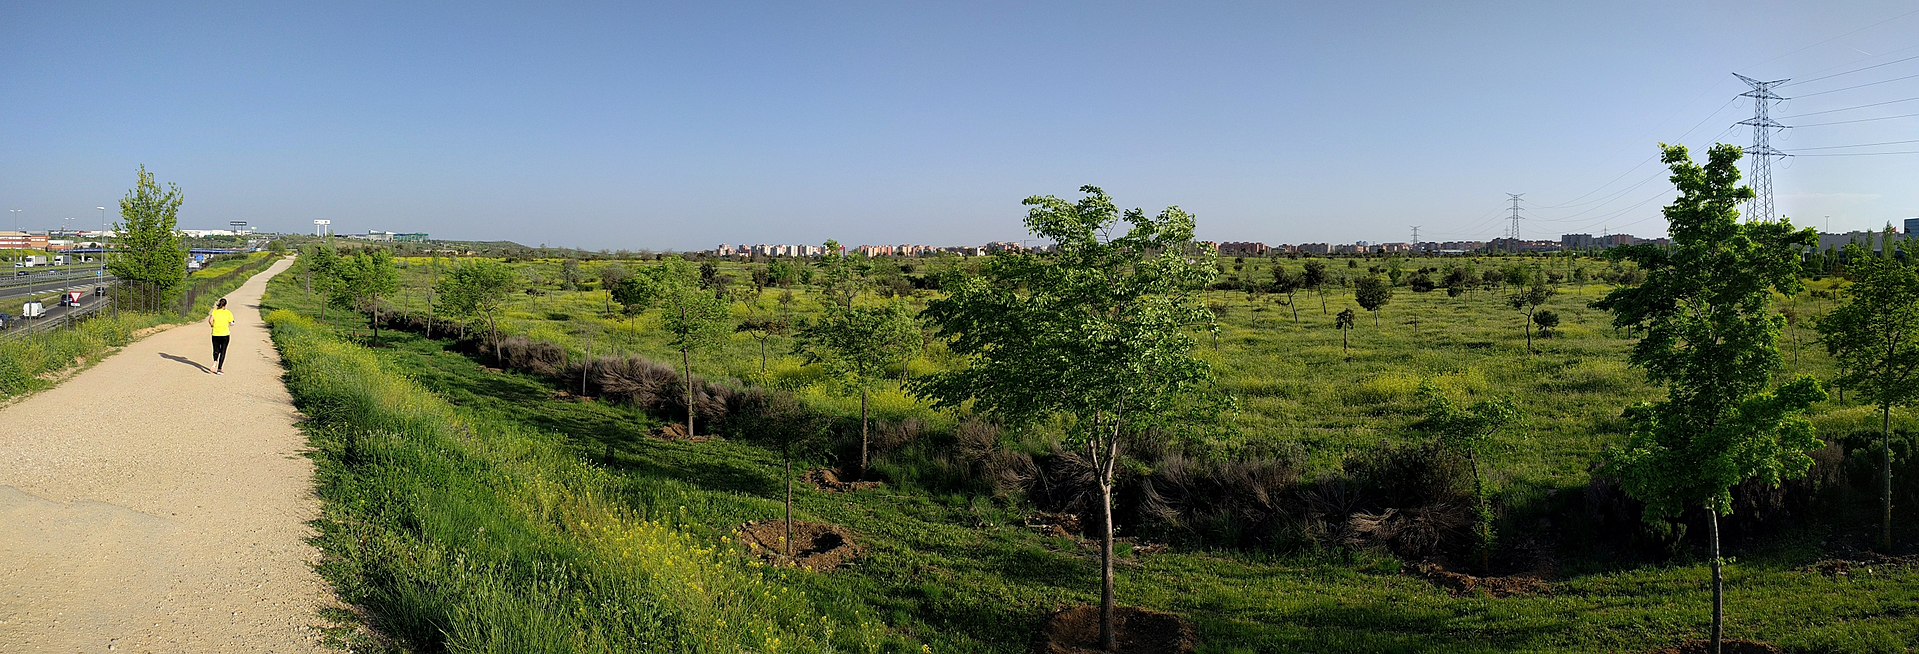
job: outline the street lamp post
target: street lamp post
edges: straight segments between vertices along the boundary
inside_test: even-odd
[[[102,270],[99,276],[104,277],[104,266],[108,257],[106,245],[108,226],[106,214],[106,209],[103,205],[95,208],[101,212],[102,220],[102,228],[97,241],[98,248],[100,251],[100,259],[103,266]]]

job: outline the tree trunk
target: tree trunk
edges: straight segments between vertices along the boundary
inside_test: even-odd
[[[760,339],[762,359],[761,372],[764,373],[768,367],[767,350],[767,338]]]
[[[1710,643],[1710,653],[1715,654],[1722,654],[1724,618],[1724,595],[1723,562],[1720,551],[1720,543],[1717,511],[1708,507],[1710,547],[1712,558],[1712,597],[1713,605]]]
[[[1378,310],[1373,310],[1372,312],[1375,318],[1375,323],[1376,329],[1379,327],[1380,315]]]
[[[1882,402],[1882,443],[1883,453],[1882,464],[1883,490],[1881,548],[1885,553],[1890,554],[1892,550],[1892,458],[1890,446],[1890,403]]]
[[[1288,296],[1288,303],[1291,310],[1293,319],[1296,325],[1299,323],[1299,319],[1297,307],[1293,295],[1289,293]]]
[[[1323,288],[1317,290],[1322,303],[1322,315],[1327,315],[1328,313],[1326,299],[1326,295]]]
[[[1349,341],[1348,330],[1344,328],[1341,329],[1342,335],[1342,353],[1349,355]]]
[[[791,442],[792,437],[790,433],[786,436],[784,449],[786,488],[784,507],[785,547],[785,554],[790,560],[793,555],[793,529],[792,516],[793,484]]]
[[[869,394],[867,388],[861,387],[861,416],[862,422],[861,437],[860,460],[859,470],[857,479],[862,481],[866,480],[868,461],[869,433]]]
[[[690,361],[690,353],[688,349],[682,348],[684,372],[684,382],[686,393],[686,408],[687,412],[686,425],[686,432],[689,439],[694,437],[694,393],[691,376]]]
[[[1100,617],[1100,647],[1107,652],[1117,651],[1116,643],[1114,554],[1115,532],[1112,516],[1112,471],[1102,469],[1099,489],[1102,515],[1102,536],[1101,551],[1102,583]]]
[[[1476,528],[1475,539],[1477,543],[1479,568],[1482,573],[1488,570],[1491,545],[1490,508],[1476,454],[1468,456],[1474,478],[1475,499],[1477,503],[1476,510]]]
[[[1527,351],[1529,355],[1533,353],[1532,334],[1531,330],[1532,322],[1532,313],[1528,312],[1525,324]]]

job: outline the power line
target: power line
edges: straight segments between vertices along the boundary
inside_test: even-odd
[[[1919,150],[1911,151],[1899,151],[1856,153],[1827,153],[1805,154],[1796,155],[1794,156],[1817,157],[1850,156],[1902,155],[1911,154],[1919,154]]]
[[[1835,109],[1799,114],[1789,116],[1779,117],[1782,120],[1846,111],[1885,105],[1894,104],[1919,100],[1919,97],[1912,97],[1903,99],[1880,102]]]
[[[1799,148],[1793,150],[1790,152],[1799,152],[1807,150],[1821,150],[1866,147],[1911,143],[1919,143],[1919,139],[1913,139],[1911,140],[1889,141],[1885,142],[1849,145],[1830,146]]]
[[[1647,164],[1659,158],[1660,154],[1656,152],[1602,185],[1565,203],[1545,206],[1536,206],[1535,209],[1547,209],[1568,208],[1592,203],[1579,201],[1608,187]],[[1738,100],[1742,96],[1734,95],[1724,103],[1678,136],[1674,141],[1682,141],[1689,135]],[[1592,201],[1600,202],[1604,199]]]
[[[1886,116],[1870,118],[1820,123],[1803,124],[1791,126],[1795,128],[1832,125],[1856,123],[1919,116],[1919,112],[1899,115]]]
[[[1802,98],[1816,96],[1836,92],[1849,90],[1914,78],[1919,78],[1919,74],[1915,74],[1906,76],[1862,84],[1823,91],[1799,94],[1797,97]]]
[[[1802,80],[1783,85],[1781,86],[1789,86],[1823,80],[1830,78],[1882,67],[1913,60],[1919,59],[1919,55],[1913,56],[1879,64],[1864,67],[1814,78]]]

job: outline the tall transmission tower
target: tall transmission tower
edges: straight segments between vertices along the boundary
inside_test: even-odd
[[[1771,162],[1773,158],[1790,156],[1773,149],[1770,143],[1770,135],[1774,130],[1787,128],[1770,117],[1770,105],[1784,98],[1774,93],[1774,88],[1789,80],[1762,81],[1735,73],[1737,77],[1752,88],[1741,96],[1754,98],[1754,117],[1736,124],[1753,126],[1753,146],[1745,152],[1749,160],[1750,182],[1755,194],[1748,205],[1747,220],[1770,222],[1776,218],[1772,183]]]
[[[1519,204],[1523,194],[1515,194],[1507,193],[1512,204],[1510,217],[1511,223],[1508,232],[1508,237],[1516,241],[1520,238],[1520,222],[1523,218]]]
[[[1411,227],[1411,242],[1416,246],[1420,241],[1418,233],[1420,228],[1417,224]]]

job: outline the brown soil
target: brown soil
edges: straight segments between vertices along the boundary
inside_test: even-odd
[[[1188,654],[1196,650],[1198,643],[1196,630],[1191,623],[1176,615],[1132,607],[1116,607],[1115,612],[1117,654]],[[1034,650],[1040,654],[1105,654],[1099,647],[1099,606],[1083,605],[1065,609],[1053,615],[1043,628]]]
[[[776,564],[792,565],[817,572],[828,572],[839,568],[855,560],[862,552],[849,531],[840,526],[794,521],[793,526],[793,557],[786,557],[784,542],[786,531],[785,523],[780,520],[768,520],[744,525],[740,535],[742,542],[761,557]]]
[[[693,436],[689,437],[685,425],[681,423],[670,423],[660,428],[652,435],[656,438],[667,441],[696,443],[707,442],[714,439],[709,436]]]
[[[1752,641],[1730,639],[1722,641],[1722,654],[1783,654],[1783,650],[1771,644]],[[1710,650],[1710,640],[1695,640],[1673,647],[1669,647],[1653,651],[1652,654],[1708,654]]]
[[[1083,524],[1080,516],[1068,513],[1052,513],[1040,512],[1025,519],[1025,526],[1035,530],[1044,535],[1057,537],[1072,538],[1079,538],[1083,533]]]
[[[843,481],[835,471],[828,469],[820,469],[807,472],[802,480],[824,492],[849,492],[879,488],[883,486],[883,482],[871,481]]]
[[[1890,556],[1873,553],[1868,553],[1857,559],[1829,559],[1820,561],[1805,567],[1803,571],[1816,572],[1834,578],[1850,578],[1854,576],[1869,576],[1875,573],[1875,568],[1887,568],[1919,566],[1919,555],[1911,556]]]
[[[1540,578],[1522,575],[1482,577],[1453,572],[1436,563],[1420,563],[1411,567],[1409,573],[1427,580],[1436,586],[1447,589],[1456,596],[1485,594],[1495,598],[1551,594],[1551,584]]]

